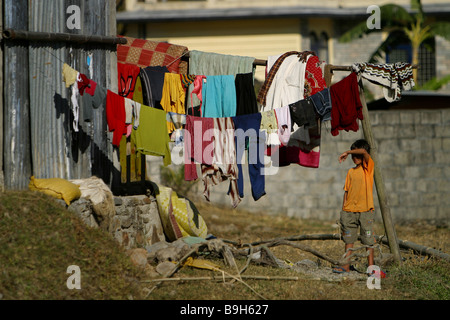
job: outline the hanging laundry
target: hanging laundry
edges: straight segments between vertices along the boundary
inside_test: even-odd
[[[185,92],[182,86],[180,77],[178,74],[166,73],[164,78],[164,82],[162,95],[161,100],[161,105],[166,112],[172,112],[181,114],[185,114]],[[172,122],[167,122],[167,128],[169,133],[176,129]]]
[[[203,102],[201,110],[203,117],[219,118],[220,117],[231,117],[236,115],[236,92],[234,75],[219,75],[217,76],[207,76],[202,88],[202,98]]]
[[[133,115],[134,119],[133,126],[134,129],[138,129],[139,125],[139,121],[140,109],[142,105],[142,104],[136,101],[135,102],[133,110]]]
[[[187,62],[180,60],[182,56],[189,52],[187,47],[164,42],[159,42],[148,40],[132,38],[133,37],[123,37],[127,39],[127,44],[117,44],[117,62],[132,64],[142,68],[150,66],[166,66],[170,73],[187,74]]]
[[[323,90],[318,92],[310,97],[313,104],[317,113],[320,117],[322,121],[326,121],[331,120],[331,111],[332,107],[330,95],[330,92],[328,88],[326,88]]]
[[[241,115],[257,113],[259,111],[258,109],[254,85],[254,80],[253,73],[240,73],[235,75],[236,99],[236,115]]]
[[[85,89],[85,94],[81,97],[83,109],[82,107],[83,121],[87,122],[91,122],[93,118],[93,110],[98,109],[102,110],[106,103],[107,89],[102,86],[98,85],[95,81],[90,80],[89,88]]]
[[[90,82],[89,78],[85,75],[80,73],[77,79],[78,89],[80,95],[83,96],[84,94],[85,89],[90,87]]]
[[[401,98],[401,94],[402,90],[411,90],[415,85],[413,74],[412,67],[409,63],[397,62],[398,63],[383,64],[361,63],[356,63],[352,65],[353,71],[359,74],[364,78],[376,84],[383,86],[383,92],[386,100],[389,102],[399,101]]]
[[[261,121],[260,130],[264,132],[266,137],[266,142],[265,140],[266,145],[270,146],[271,145],[280,145],[280,141],[278,135],[278,124],[275,112],[274,110],[271,110],[267,111],[261,112]]]
[[[278,127],[278,134],[281,145],[287,145],[289,141],[291,133],[292,124],[291,121],[290,110],[289,106],[285,106],[280,108],[276,108],[275,111],[277,119]]]
[[[189,85],[195,81],[196,75],[189,74],[191,75],[185,74],[180,74],[180,78],[182,83],[182,86],[185,91],[188,89]]]
[[[286,166],[292,164],[297,164],[305,167],[318,168],[320,160],[320,151],[321,131],[320,124],[306,129],[301,127],[291,134],[291,137],[287,146],[275,147],[271,148],[271,155],[274,166]],[[300,132],[307,129],[307,136],[303,133]],[[304,141],[305,138],[310,140],[308,141]]]
[[[334,136],[338,135],[340,130],[350,131],[358,131],[359,127],[357,119],[363,120],[362,107],[360,99],[357,76],[355,72],[352,73],[330,87],[330,95],[333,106],[331,110],[331,134]]]
[[[147,155],[162,156],[163,158],[163,164],[166,166],[171,164],[171,155],[169,147],[169,137],[167,133],[166,116],[166,112],[158,109],[143,105],[140,107],[139,126],[135,133],[136,135],[136,144],[137,150],[143,154]]]
[[[233,75],[233,77],[240,73],[250,73],[254,74],[255,68],[253,64],[255,57],[229,55],[192,50],[189,54],[189,74],[210,76],[227,75]],[[193,84],[190,84],[188,91],[188,105],[198,106],[199,102],[196,96],[193,96],[191,101],[191,93],[193,90]]]
[[[125,115],[125,98],[118,95],[110,90],[107,90],[106,99],[106,120],[108,124],[109,132],[113,131],[113,138],[112,145],[118,147],[120,144],[120,140],[122,139],[122,135],[126,134]]]
[[[236,116],[232,118],[235,126],[235,141],[236,155],[238,170],[238,183],[239,197],[244,198],[244,183],[242,167],[242,163],[247,162],[248,166],[248,172],[250,180],[253,199],[256,201],[266,194],[265,189],[265,177],[262,171],[264,167],[265,133],[259,130],[261,126],[261,113],[256,113],[252,114]],[[244,162],[241,161],[244,157]],[[248,150],[246,154],[246,149]]]
[[[162,96],[165,75],[168,71],[167,67],[161,67],[156,66],[152,67],[141,68],[140,77],[142,82],[143,94],[143,104],[146,105],[157,108],[162,109],[160,103]]]
[[[316,53],[309,51],[300,52],[290,51],[278,56],[272,56],[268,57],[267,67],[269,71],[265,81],[258,94],[257,100],[263,107],[262,111],[275,109],[303,99],[304,97],[305,69],[308,59]]]
[[[66,88],[68,88],[72,85],[77,81],[77,77],[78,71],[75,70],[71,67],[68,64],[64,63],[62,73],[64,83],[65,81]]]
[[[190,95],[191,107],[191,115],[195,115],[193,110],[194,106],[193,105],[193,99],[192,95],[195,94],[200,103],[198,107],[199,111],[199,115],[197,116],[202,116],[202,102],[203,104],[202,91],[203,83],[206,82],[206,76],[202,75],[198,75],[194,77],[193,86],[193,90],[192,90]]]
[[[185,180],[190,181],[198,179],[196,167],[196,163],[201,164],[212,164],[214,147],[213,141],[214,127],[214,123],[213,118],[204,118],[188,115],[186,117],[186,122],[184,134],[184,140],[185,174]]]
[[[126,122],[125,105],[125,98],[107,89],[106,110],[106,117],[109,130],[113,132],[113,138],[112,145],[119,147],[120,145],[120,140],[122,139],[122,135],[126,134],[126,127],[125,120]]]
[[[202,164],[202,174],[204,185],[204,196],[208,202],[210,199],[210,187],[225,181],[230,181],[229,191],[228,192],[233,208],[237,207],[241,200],[239,196],[239,192],[237,183],[238,175],[238,170],[236,158],[236,153],[234,137],[235,130],[233,121],[231,117],[224,118],[214,118],[214,150],[213,163],[209,165]]]
[[[186,123],[186,115],[184,114],[180,114],[172,112],[168,112],[166,118],[167,121],[172,123],[175,129],[174,130],[171,135],[171,141],[175,141],[175,146],[181,146],[183,145],[184,137],[184,131],[183,127]]]
[[[318,57],[314,55],[309,58],[306,65],[305,76],[305,82],[304,97],[309,97],[326,88],[326,83],[323,76],[322,66],[323,62],[320,61]]]
[[[191,50],[189,54],[189,74],[202,75],[235,75],[239,73],[253,73],[254,69],[253,63],[255,59],[254,57],[242,56],[229,55]]]
[[[132,98],[133,96],[137,80],[141,69],[135,65],[124,63],[117,62],[118,82],[118,95],[128,98]]]
[[[306,128],[312,127],[317,125],[316,119],[318,118],[316,114],[314,106],[310,98],[306,98],[308,99],[301,100],[289,105],[290,110],[291,114],[291,118],[292,122],[296,124],[300,127],[300,126],[304,126]]]
[[[80,73],[77,73],[77,81],[71,85],[71,94],[72,112],[74,117],[72,125],[75,132],[79,132],[78,124],[79,120],[79,112],[78,95],[79,97],[78,81],[80,75]]]

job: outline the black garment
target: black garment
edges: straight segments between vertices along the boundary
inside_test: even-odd
[[[249,114],[258,113],[258,109],[257,104],[255,91],[253,81],[253,73],[246,73],[244,74],[236,74],[235,78],[236,96],[236,115],[244,115]]]
[[[196,117],[201,117],[201,107],[199,106],[194,106],[196,107],[191,107],[187,108],[187,115],[198,116]]]
[[[291,118],[292,122],[295,122],[299,127],[304,125],[306,129],[307,128],[316,126],[316,122],[317,116],[314,106],[310,98],[306,98],[308,99],[301,100],[289,105]]]
[[[159,109],[163,109],[160,103],[162,96],[162,92],[163,90],[165,73],[169,73],[167,67],[153,66],[149,66],[151,67],[142,68],[140,73],[141,81],[143,92],[143,101],[144,105],[154,107]]]

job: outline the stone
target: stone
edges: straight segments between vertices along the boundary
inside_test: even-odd
[[[169,247],[167,248],[161,249],[156,252],[156,257],[157,261],[161,262],[168,261],[176,261],[180,259],[181,257],[181,249],[178,249],[174,247]]]
[[[148,254],[146,249],[142,248],[133,248],[135,249],[131,249],[127,252],[133,264],[134,265],[143,269],[145,269],[146,266],[148,262],[147,260],[147,256]]]
[[[171,273],[175,269],[176,265],[174,263],[167,261],[166,261],[159,263],[156,267],[156,272],[157,272],[162,275],[165,276]]]

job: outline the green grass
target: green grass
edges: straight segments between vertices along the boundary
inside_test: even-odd
[[[5,299],[117,299],[140,298],[141,291],[136,286],[139,271],[134,269],[124,251],[117,244],[111,236],[100,230],[89,228],[61,205],[48,196],[35,192],[8,192],[0,194],[0,295]],[[70,265],[76,265],[80,267],[81,277],[81,290],[67,288],[67,279],[72,275],[66,271]]]

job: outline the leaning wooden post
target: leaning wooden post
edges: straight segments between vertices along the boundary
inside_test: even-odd
[[[386,195],[384,182],[378,162],[377,148],[374,140],[367,106],[364,93],[363,87],[358,85],[363,115],[362,125],[365,139],[367,140],[371,147],[371,156],[374,162],[374,179],[380,206],[381,213],[386,234],[388,238],[388,242],[390,250],[394,257],[394,258],[400,265],[402,261],[397,237],[393,223]],[[330,87],[333,73],[333,70],[346,71],[352,71],[351,67],[345,66],[341,66],[325,65],[324,76],[327,86]]]
[[[386,195],[384,181],[379,164],[376,145],[373,137],[369,114],[362,85],[359,88],[360,98],[362,106],[363,117],[362,124],[365,139],[367,140],[371,147],[371,151],[370,154],[374,162],[374,179],[379,202],[382,217],[384,226],[388,240],[390,250],[397,262],[401,264],[402,260],[397,237],[390,211],[390,208],[388,204],[388,199]]]

